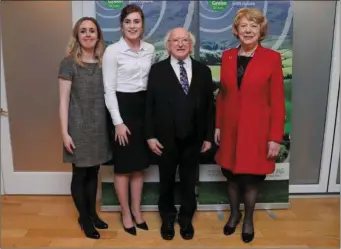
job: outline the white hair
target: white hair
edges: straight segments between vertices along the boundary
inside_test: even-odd
[[[168,43],[169,45],[169,40],[170,36],[174,29],[177,29],[175,28],[170,30],[169,30],[165,36],[164,39],[164,47],[165,49],[168,53],[169,55]],[[196,39],[194,35],[189,31],[187,31],[189,35],[192,47],[191,48],[192,53],[194,50],[195,45],[196,43]]]

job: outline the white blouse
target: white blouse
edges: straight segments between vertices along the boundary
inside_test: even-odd
[[[103,58],[102,65],[105,99],[106,105],[110,113],[114,126],[124,122],[121,117],[117,100],[116,92],[135,92],[147,90],[147,81],[150,68],[154,60],[154,55],[155,49],[153,45],[141,40],[138,53],[132,51],[123,38],[122,38],[117,42],[110,45],[106,48]]]

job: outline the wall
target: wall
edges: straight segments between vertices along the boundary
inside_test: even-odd
[[[64,171],[70,168],[61,162],[62,144],[58,114],[58,82],[57,78],[58,64],[64,53],[72,28],[72,16],[71,1],[6,1],[1,3],[2,36],[8,106],[9,113],[14,167],[15,171]]]

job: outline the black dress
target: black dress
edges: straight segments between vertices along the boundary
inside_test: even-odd
[[[221,168],[223,174],[226,178],[229,181],[233,182],[237,182],[240,184],[256,184],[261,182],[266,179],[266,175],[243,174],[233,174],[231,171],[224,168]],[[239,91],[242,83],[242,80],[246,70],[248,64],[252,58],[253,57],[241,56],[239,54],[237,61],[237,81]]]

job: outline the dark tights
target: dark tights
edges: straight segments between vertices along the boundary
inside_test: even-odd
[[[99,166],[87,167],[77,167],[74,165],[72,165],[72,169],[71,194],[75,205],[79,214],[80,221],[84,224],[91,223],[91,219],[98,218],[96,210],[96,200],[97,194],[98,176]]]
[[[227,225],[231,227],[235,227],[240,218],[240,205],[241,199],[244,201],[245,212],[242,232],[250,234],[254,232],[253,219],[254,210],[257,197],[259,190],[259,184],[239,184],[236,182],[228,182],[228,196],[230,203],[230,211],[231,213]]]

